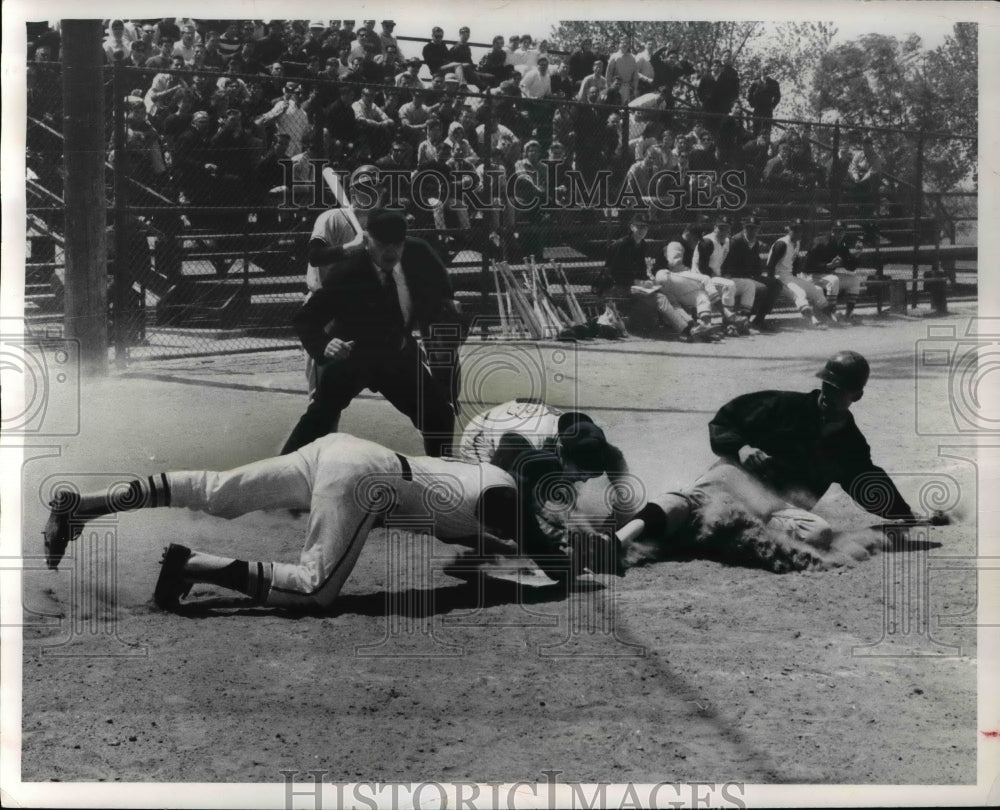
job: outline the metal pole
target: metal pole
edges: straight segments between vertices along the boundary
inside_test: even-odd
[[[113,66],[114,166],[114,223],[115,257],[113,264],[114,277],[113,282],[115,363],[117,368],[124,369],[127,364],[127,339],[128,295],[131,291],[129,267],[131,258],[128,253],[131,242],[128,232],[129,227],[127,201],[128,158],[126,145],[125,94],[125,69],[121,60],[116,60]]]
[[[107,265],[106,206],[104,181],[105,137],[102,36],[101,20],[63,19],[62,23],[64,160],[66,173],[65,190],[65,234],[66,284],[65,334],[68,339],[78,341],[83,372],[88,375],[106,375],[108,370]]]
[[[925,141],[923,130],[917,138],[917,148],[915,178],[914,183],[916,194],[914,203],[913,238],[914,242],[912,264],[912,307],[917,307],[917,295],[920,237],[922,214],[923,190],[924,148]]]
[[[485,117],[483,125],[484,139],[482,146],[484,156],[483,191],[489,191],[492,199],[492,189],[490,185],[489,171],[492,164],[492,149],[491,144],[492,138],[493,114],[491,98],[488,94],[485,101]],[[489,244],[484,244],[481,256],[481,309],[485,317],[490,311],[490,281]],[[486,340],[488,336],[487,318],[483,317],[481,324],[481,339]],[[503,212],[501,211],[498,218],[498,233],[501,237],[501,246],[503,242]],[[498,298],[497,305],[499,314],[500,303]]]

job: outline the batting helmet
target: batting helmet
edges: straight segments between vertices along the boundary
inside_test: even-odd
[[[838,388],[846,391],[859,392],[863,390],[869,377],[870,369],[868,362],[862,355],[853,351],[846,350],[838,352],[829,358],[824,367],[816,376],[828,383]]]

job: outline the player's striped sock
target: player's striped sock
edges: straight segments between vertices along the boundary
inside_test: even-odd
[[[110,508],[113,512],[134,510],[144,508],[166,507],[171,505],[171,494],[167,476],[164,472],[144,478],[137,478],[130,481],[125,489],[119,489],[111,493],[108,499]]]
[[[186,578],[192,581],[215,585],[250,596],[257,604],[263,604],[270,589],[272,578],[272,563],[250,562],[243,560],[229,560],[200,552],[195,552],[187,563],[184,574]]]

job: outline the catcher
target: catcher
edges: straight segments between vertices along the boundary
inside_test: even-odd
[[[824,565],[834,535],[830,524],[811,510],[833,483],[839,484],[863,509],[888,520],[915,521],[914,513],[885,471],[872,462],[869,447],[849,411],[862,397],[871,370],[865,358],[852,350],[835,353],[817,375],[822,381],[821,389],[809,392],[765,391],[739,396],[722,407],[708,425],[712,450],[721,458],[687,491],[666,493],[648,504],[617,535],[630,563],[676,555],[688,545],[701,556],[719,556],[780,571]],[[948,522],[937,515],[931,522]]]
[[[329,434],[292,453],[259,461],[225,472],[196,471],[164,473],[132,481],[121,493],[57,493],[43,533],[48,567],[56,569],[69,542],[78,537],[86,520],[118,511],[167,506],[183,507],[230,519],[261,509],[293,508],[310,510],[304,545],[298,563],[251,561],[225,558],[172,543],[165,551],[153,601],[163,610],[175,610],[194,583],[208,583],[247,595],[257,604],[305,610],[330,608],[358,559],[369,532],[387,519],[434,519],[435,535],[444,542],[467,546],[481,553],[528,554],[551,576],[565,578],[589,568],[593,573],[621,572],[602,535],[575,531],[571,548],[568,533],[557,534],[537,521],[528,505],[540,504],[546,477],[556,471],[516,454],[509,455],[507,470],[496,465],[425,456],[407,457],[374,443],[345,434]]]

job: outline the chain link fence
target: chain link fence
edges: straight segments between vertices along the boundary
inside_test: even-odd
[[[678,83],[672,91],[646,93],[626,105],[596,77],[577,86],[558,75],[542,80],[544,97],[528,98],[504,71],[467,71],[468,86],[442,73],[429,86],[401,66],[367,60],[346,76],[311,63],[293,71],[278,61],[267,75],[175,66],[152,69],[115,64],[104,68],[106,93],[112,321],[116,350],[134,358],[297,347],[290,323],[304,296],[307,248],[314,221],[333,199],[321,178],[324,166],[334,169],[345,184],[358,167],[375,166],[364,182],[368,201],[405,209],[413,233],[429,240],[448,263],[457,295],[471,314],[481,316],[479,336],[496,334],[498,298],[491,262],[559,262],[567,282],[554,288],[557,301],[571,288],[589,316],[597,313],[601,299],[591,289],[605,267],[609,242],[627,234],[630,215],[643,210],[651,218],[646,248],[654,259],[692,221],[706,227],[723,215],[737,228],[751,214],[761,219],[760,238],[766,244],[783,235],[788,220],[803,219],[803,249],[842,219],[872,278],[907,280],[913,301],[924,291],[923,272],[946,273],[953,285],[974,280],[976,178],[945,171],[957,140],[950,136],[751,117],[737,100],[706,102],[694,84]],[[29,322],[39,329],[58,329],[62,265],[61,86],[58,63],[31,63],[28,78],[28,162]]]

